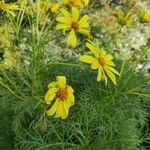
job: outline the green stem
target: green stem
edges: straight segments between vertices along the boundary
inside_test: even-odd
[[[128,91],[127,93],[129,94],[141,96],[149,97],[150,99],[150,95],[142,93],[134,92]]]
[[[121,86],[120,91],[126,86],[132,77],[134,73],[136,68],[139,63],[143,58],[146,54],[149,49],[149,47],[147,46],[142,53],[140,58],[138,59],[137,60],[133,66],[131,72],[128,77],[126,81],[122,87]]]
[[[0,80],[0,85],[6,89],[17,98],[20,100],[22,100],[22,98],[18,95],[8,86],[1,81]]]

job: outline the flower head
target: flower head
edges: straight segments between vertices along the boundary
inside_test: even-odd
[[[19,6],[15,4],[11,3],[10,4],[6,4],[4,1],[0,1],[0,10],[7,12],[7,14],[9,14],[13,16],[14,18],[15,14],[14,11],[17,10],[19,10]]]
[[[81,0],[63,0],[65,4],[66,4],[71,7],[76,7],[81,8],[83,5]]]
[[[123,25],[130,26],[128,25],[132,24],[133,20],[131,16],[131,12],[128,12],[127,14],[122,11],[120,11],[116,13],[118,20],[121,25]]]
[[[57,13],[60,7],[60,4],[58,3],[53,3],[51,7],[51,12],[53,13]]]
[[[150,13],[146,12],[145,12],[141,10],[140,12],[139,10],[138,16],[139,14],[139,18],[142,20],[140,21],[146,22],[150,22]]]
[[[86,55],[80,56],[80,60],[86,63],[87,63],[91,64],[91,68],[94,69],[98,69],[98,72],[97,81],[101,81],[99,80],[104,79],[106,84],[107,84],[107,76],[111,79],[114,84],[116,84],[116,79],[115,74],[118,75],[120,74],[113,68],[114,65],[115,67],[115,65],[112,60],[113,60],[113,59],[112,55],[106,53],[106,51],[102,49],[100,49],[94,46],[93,43],[88,43],[90,42],[86,43],[86,45],[90,50],[93,53],[94,57],[92,56]]]
[[[89,16],[86,15],[84,16],[79,20],[79,10],[77,8],[73,7],[72,8],[72,12],[70,13],[65,9],[62,10],[61,13],[62,11],[62,15],[61,17],[57,17],[56,20],[59,22],[57,26],[56,27],[57,31],[58,30],[62,29],[64,34],[65,34],[65,31],[70,31],[70,33],[67,39],[67,45],[69,45],[73,47],[76,47],[77,43],[76,33],[80,33],[87,36],[90,36],[89,23],[88,24]]]
[[[47,111],[47,115],[51,116],[55,114],[55,118],[60,118],[65,119],[67,118],[70,107],[74,105],[74,91],[71,86],[67,85],[66,82],[66,77],[64,76],[57,76],[57,81],[53,82],[51,82],[48,86],[49,90],[47,92],[45,96],[45,100],[46,104],[50,105],[54,99],[55,101],[52,107]]]

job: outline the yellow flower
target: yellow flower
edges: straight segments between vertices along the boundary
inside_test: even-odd
[[[54,99],[56,101],[54,102],[52,107],[47,111],[47,115],[50,116],[54,115],[55,113],[55,118],[60,118],[65,119],[67,118],[70,107],[74,105],[75,98],[74,97],[74,91],[71,86],[67,85],[66,82],[66,77],[64,76],[57,76],[57,81],[55,82],[51,82],[48,86],[49,90],[47,92],[45,96],[45,100],[46,104],[50,105]]]
[[[82,0],[63,0],[65,4],[66,4],[71,7],[76,7],[81,8],[83,5],[81,1]]]
[[[131,24],[132,24],[133,20],[131,16],[132,15],[131,12],[129,12],[126,14],[122,11],[120,11],[116,13],[118,19],[120,23],[120,24],[128,26]]]
[[[113,68],[114,65],[115,67],[115,65],[112,60],[113,60],[113,59],[112,55],[106,53],[106,51],[102,49],[100,49],[94,46],[92,42],[91,43],[87,42],[89,43],[86,43],[86,45],[94,55],[94,57],[92,56],[86,55],[80,56],[80,60],[86,63],[87,63],[91,64],[91,68],[94,69],[98,69],[98,72],[97,81],[101,81],[99,80],[104,79],[106,84],[107,84],[107,76],[111,79],[114,84],[116,85],[116,79],[115,74],[118,75],[120,74]]]
[[[63,15],[64,16],[58,17],[55,19],[59,22],[57,26],[56,27],[57,31],[58,30],[62,29],[64,34],[65,34],[65,30],[66,31],[72,30],[71,31],[67,39],[67,45],[69,45],[73,47],[76,47],[77,46],[77,42],[76,33],[78,32],[84,35],[89,36],[90,36],[89,23],[88,24],[89,16],[85,15],[79,20],[79,10],[77,8],[73,7],[72,8],[72,13],[70,13],[65,9],[64,9],[61,11]]]
[[[86,7],[87,5],[88,7],[89,1],[89,0],[82,0],[82,1]]]
[[[43,2],[42,0],[40,7],[40,11],[42,11],[43,10],[45,14],[51,9],[52,5],[48,0],[44,0]]]
[[[60,7],[59,3],[53,3],[51,7],[51,12],[53,13],[57,13]]]
[[[11,4],[6,4],[4,1],[0,1],[0,10],[8,12],[6,13],[9,14],[13,16],[14,17],[15,15],[14,11],[17,10],[19,10],[19,6],[15,4],[9,3]]]
[[[150,22],[150,13],[145,12],[141,10],[141,12],[140,10],[138,14],[140,18],[140,19],[145,22]]]

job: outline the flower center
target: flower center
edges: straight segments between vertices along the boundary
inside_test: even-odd
[[[75,0],[69,0],[69,2],[71,5],[75,5]]]
[[[65,89],[58,89],[60,90],[56,93],[56,97],[60,99],[61,100],[65,100],[67,98],[68,94],[67,90]]]
[[[101,66],[103,66],[107,63],[106,62],[105,58],[101,57],[99,57],[98,61]]]
[[[76,31],[77,31],[79,27],[78,22],[72,22],[71,27],[72,28]]]

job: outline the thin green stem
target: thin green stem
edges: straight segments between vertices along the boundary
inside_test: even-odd
[[[37,149],[38,150],[44,150],[46,148],[54,146],[58,146],[61,145],[59,146],[63,145],[61,146],[66,145],[67,145],[79,148],[79,146],[75,144],[70,143],[66,143],[62,142],[63,143],[58,143],[50,144],[43,146]]]
[[[137,59],[137,61],[133,64],[132,69],[126,81],[122,87],[121,86],[120,91],[126,86],[132,77],[134,73],[136,68],[139,63],[143,58],[146,54],[149,49],[148,45],[142,52],[142,54],[141,54],[139,59]]]
[[[22,97],[21,97],[15,93],[12,89],[1,81],[0,80],[0,85],[6,89],[17,98],[20,100],[22,100]]]
[[[135,92],[129,91],[126,93],[128,94],[140,96],[149,97],[150,99],[150,95],[148,94]]]

